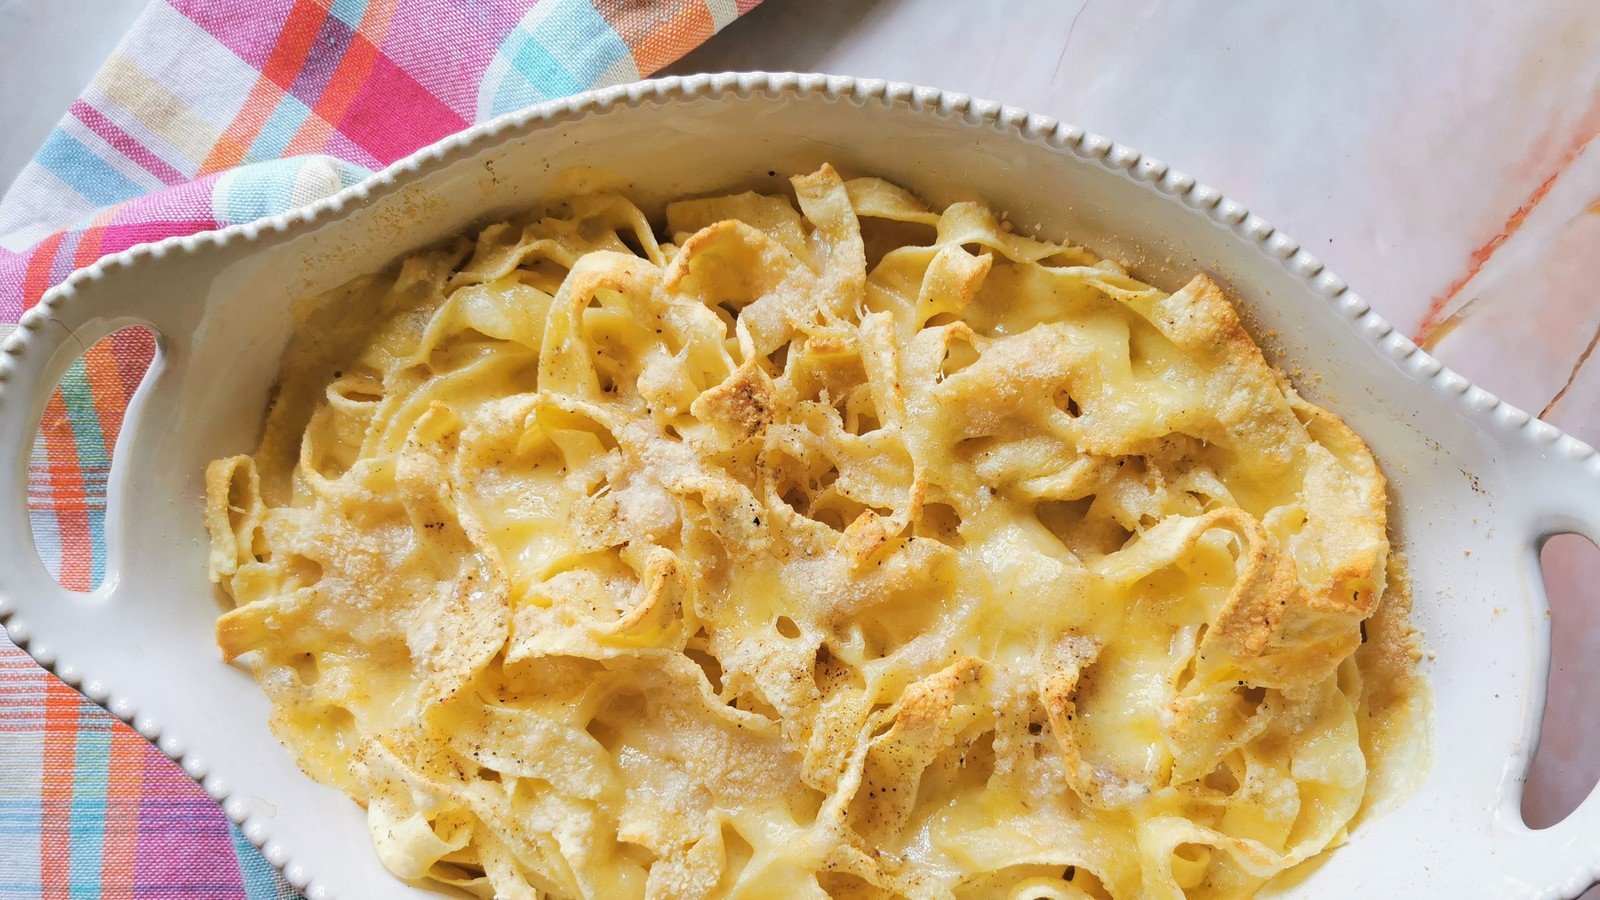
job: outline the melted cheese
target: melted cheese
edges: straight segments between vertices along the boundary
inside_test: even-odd
[[[1304,400],[1264,360],[1221,291],[1202,275],[1169,296],[1083,249],[1015,235],[975,202],[931,212],[902,188],[823,170],[793,180],[794,198],[745,194],[672,204],[662,242],[641,211],[616,194],[575,196],[348,285],[309,306],[288,354],[258,453],[214,462],[207,473],[212,575],[237,602],[216,631],[226,658],[245,657],[274,704],[274,727],[309,772],[364,804],[380,856],[394,873],[500,897],[1215,897],[1244,895],[1339,842],[1372,797],[1375,749],[1404,747],[1423,716],[1400,579],[1386,536],[1385,483],[1367,447],[1336,417]],[[1379,646],[1363,646],[1362,623],[1384,604]]]

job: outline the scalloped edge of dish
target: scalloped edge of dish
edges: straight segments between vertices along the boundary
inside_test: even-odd
[[[1542,453],[1552,452],[1600,480],[1600,454],[1590,445],[1508,403],[1456,373],[1397,330],[1316,257],[1248,208],[1192,177],[1130,147],[1056,119],[960,93],[886,80],[820,74],[741,72],[666,77],[601,88],[543,103],[475,125],[418,151],[350,187],[298,209],[227,228],[137,245],[73,272],[20,317],[16,329],[0,348],[0,412],[16,360],[29,350],[30,337],[61,305],[77,300],[79,288],[144,260],[248,243],[265,235],[292,236],[324,226],[347,206],[464,159],[504,137],[614,109],[758,94],[774,99],[820,96],[827,100],[894,107],[996,131],[1062,151],[1155,188],[1161,195],[1202,213],[1278,263],[1331,306],[1385,358],[1395,362],[1408,377],[1427,384],[1485,428],[1522,441]],[[185,744],[100,681],[70,666],[57,667],[53,649],[32,642],[29,630],[4,592],[0,592],[0,620],[12,642],[48,671],[133,728],[197,782],[286,881],[310,900],[333,900],[333,896],[270,835],[267,827]],[[1600,878],[1599,861],[1544,890],[1543,897],[1574,898]],[[1530,754],[1526,753],[1511,762],[1525,766]]]

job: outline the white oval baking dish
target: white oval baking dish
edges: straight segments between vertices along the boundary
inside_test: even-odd
[[[740,74],[661,79],[577,95],[482,124],[417,153],[365,182],[305,209],[236,228],[132,248],[75,274],[26,314],[0,359],[0,622],[35,659],[137,729],[195,778],[310,898],[400,898],[422,893],[383,872],[355,804],[303,776],[267,729],[267,702],[245,672],[221,664],[211,636],[219,604],[206,578],[201,476],[207,460],[251,448],[290,327],[289,305],[469,226],[534,203],[564,169],[581,164],[629,176],[644,201],[730,188],[772,186],[823,161],[904,184],[935,200],[975,194],[1010,212],[1013,224],[1075,239],[1133,263],[1139,274],[1169,289],[1200,269],[1227,284],[1277,361],[1310,396],[1342,415],[1372,445],[1392,482],[1395,535],[1408,553],[1435,704],[1437,757],[1425,783],[1402,807],[1366,825],[1292,891],[1296,896],[1573,897],[1600,873],[1600,800],[1592,796],[1567,820],[1542,832],[1525,828],[1518,813],[1522,784],[1536,741],[1548,663],[1548,620],[1536,549],[1547,534],[1573,530],[1600,539],[1600,459],[1593,449],[1467,383],[1394,330],[1316,259],[1241,205],[1138,152],[1044,117],[923,87],[818,75]],[[159,333],[160,358],[131,403],[110,478],[107,581],[88,596],[56,587],[32,548],[24,497],[27,454],[48,392],[80,349],[130,323]]]

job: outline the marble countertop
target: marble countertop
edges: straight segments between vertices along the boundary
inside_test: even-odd
[[[1487,389],[1594,444],[1600,443],[1600,294],[1600,3],[1590,0],[1508,3],[1497,0],[1354,0],[1325,4],[1197,0],[771,0],[671,69],[676,72],[752,69],[818,71],[904,80],[962,91],[1061,118],[1138,148],[1204,180],[1257,211],[1318,255],[1404,332]],[[0,115],[0,182],[8,182],[142,5],[141,0],[0,0]],[[1524,806],[1534,824],[1556,820],[1589,790],[1600,770],[1600,712],[1588,698],[1600,678],[1600,555],[1576,538],[1556,538],[1545,550],[1546,577],[1554,592],[1555,664],[1545,738]]]

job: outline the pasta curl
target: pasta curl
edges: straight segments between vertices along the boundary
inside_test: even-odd
[[[206,474],[211,576],[236,602],[216,626],[224,657],[244,659],[273,702],[273,726],[307,771],[364,804],[380,858],[399,877],[452,884],[482,897],[1200,898],[1244,896],[1341,842],[1397,777],[1377,749],[1406,745],[1426,718],[1399,559],[1388,543],[1385,481],[1366,445],[1337,418],[1304,399],[1265,359],[1220,288],[1202,275],[1168,295],[1083,248],[1017,234],[977,202],[933,210],[901,187],[824,168],[793,179],[793,196],[748,193],[672,203],[655,222],[619,194],[570,196],[347,285],[305,308],[256,454],[215,461]]]

